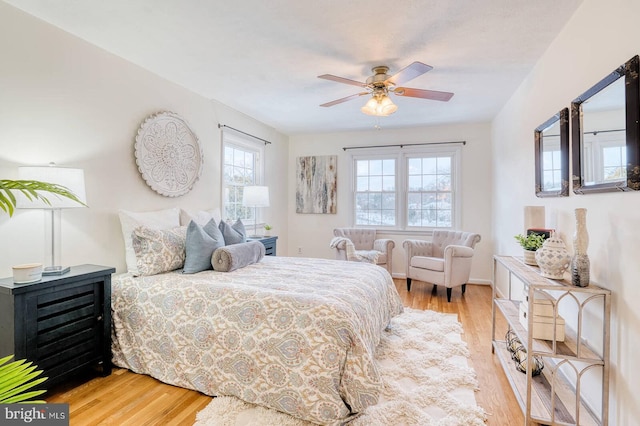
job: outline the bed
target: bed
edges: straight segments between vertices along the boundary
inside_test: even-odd
[[[210,271],[189,275],[175,271],[152,276],[135,277],[127,273],[114,277],[112,287],[113,339],[113,363],[137,373],[146,374],[170,384],[196,390],[208,395],[231,395],[246,401],[278,410],[299,418],[323,425],[340,424],[378,401],[381,385],[380,377],[374,361],[374,354],[382,332],[392,317],[402,312],[402,303],[389,274],[385,269],[371,264],[320,259],[276,257],[267,256],[260,262],[229,273]]]

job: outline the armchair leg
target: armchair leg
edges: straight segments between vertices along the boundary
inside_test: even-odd
[[[464,294],[466,290],[466,284],[463,284],[462,287],[462,294]]]
[[[447,297],[447,301],[450,303],[451,300],[452,288],[447,288],[446,291]]]
[[[407,282],[407,290],[409,293],[411,286],[411,278],[408,277],[406,278]]]

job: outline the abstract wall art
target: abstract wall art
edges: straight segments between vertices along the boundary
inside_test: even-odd
[[[337,214],[337,155],[329,156],[315,156],[297,157],[296,166],[296,213]]]

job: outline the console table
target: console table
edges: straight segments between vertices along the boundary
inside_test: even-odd
[[[492,319],[492,350],[499,360],[515,394],[524,415],[526,425],[536,424],[563,425],[608,425],[608,419],[611,291],[591,284],[587,287],[575,287],[567,280],[552,280],[542,276],[538,267],[525,264],[521,258],[509,256],[494,256]],[[509,351],[504,327],[498,332],[499,325],[504,323],[517,337],[526,351],[526,374],[516,370],[513,356]],[[551,332],[548,340],[533,337],[535,313],[541,300],[551,315]],[[566,315],[567,327],[562,338],[557,334],[559,313]],[[533,356],[543,364],[541,374],[532,376],[534,363]],[[497,289],[501,283],[507,294],[498,295]],[[521,303],[529,314],[522,319]],[[497,315],[501,315],[505,320],[497,321]],[[586,397],[586,390],[593,394]]]

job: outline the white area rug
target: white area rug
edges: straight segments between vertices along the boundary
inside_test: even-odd
[[[477,406],[474,394],[477,384],[474,370],[467,364],[468,350],[461,338],[462,328],[454,314],[442,314],[431,311],[423,311],[405,308],[405,312],[392,320],[390,327],[385,332],[377,349],[376,357],[385,386],[379,403],[366,409],[361,415],[349,422],[348,426],[398,426],[402,425],[439,426],[484,426],[485,414],[483,409]],[[246,403],[234,397],[217,397],[207,407],[197,414],[195,426],[311,426],[312,424],[276,411]]]

